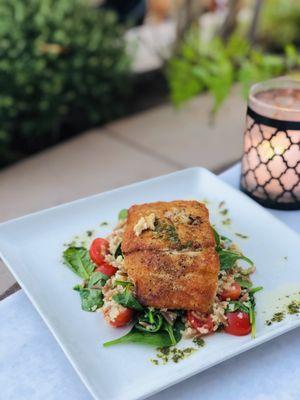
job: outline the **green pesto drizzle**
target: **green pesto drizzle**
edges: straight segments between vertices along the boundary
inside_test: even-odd
[[[155,365],[164,365],[171,361],[175,363],[177,363],[187,358],[199,349],[192,347],[187,347],[183,349],[179,349],[176,347],[161,347],[156,349],[157,350],[156,359],[150,359],[151,362]],[[205,343],[205,341],[200,337],[196,337],[193,339],[193,343],[199,348],[204,347]]]
[[[237,232],[235,234],[236,236],[241,238],[244,239],[248,239],[248,236]]]
[[[286,310],[284,310],[274,313],[273,317],[265,322],[268,326],[272,325],[272,323],[279,322],[280,322],[285,318],[287,314],[292,315],[299,315],[300,313],[300,301],[293,300],[286,306]],[[290,296],[284,296],[288,298]]]

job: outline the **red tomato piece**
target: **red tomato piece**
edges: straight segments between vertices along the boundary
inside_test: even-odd
[[[233,282],[229,289],[224,289],[220,294],[220,298],[223,300],[228,300],[226,299],[234,300],[238,300],[241,294],[241,287],[237,282]]]
[[[94,239],[90,247],[90,257],[92,261],[98,265],[101,265],[105,260],[105,255],[109,253],[109,241],[103,238],[97,238],[95,239]]]
[[[211,315],[203,314],[193,311],[188,311],[187,313],[187,317],[191,327],[197,330],[200,328],[206,329],[208,332],[206,333],[211,333],[213,330],[214,325],[213,322]]]
[[[95,270],[96,272],[100,272],[108,276],[111,276],[115,274],[117,270],[117,268],[116,268],[110,264],[106,263],[107,262],[102,262],[101,265],[98,265]]]
[[[241,336],[248,335],[251,331],[251,326],[249,314],[246,313],[238,310],[238,311],[226,313],[228,325],[224,327],[225,332],[229,334],[237,336]]]
[[[112,327],[121,327],[131,322],[134,314],[134,312],[133,310],[128,308],[124,308],[123,310],[119,312],[119,313],[113,320],[109,319],[108,314],[105,312],[106,319]]]

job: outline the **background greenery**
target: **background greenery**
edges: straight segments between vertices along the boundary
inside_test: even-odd
[[[300,56],[297,49],[300,41],[300,3],[293,0],[264,0],[262,8],[255,31],[255,35],[252,39],[249,34],[250,29],[249,24],[241,23],[232,24],[232,31],[227,37],[222,36],[222,28],[209,42],[201,41],[198,25],[193,26],[187,32],[169,61],[166,68],[166,74],[169,86],[171,99],[174,105],[178,106],[202,91],[208,90],[214,98],[213,113],[217,110],[228,95],[234,82],[241,83],[243,96],[247,97],[249,88],[252,83],[296,71],[300,66]]]
[[[0,0],[0,85],[1,89],[0,100],[0,167],[23,155],[36,151],[88,126],[102,123],[122,113],[122,100],[130,88],[129,70],[130,62],[126,52],[122,29],[117,24],[113,14],[93,9],[79,0]]]

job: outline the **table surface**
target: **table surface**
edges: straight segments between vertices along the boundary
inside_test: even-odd
[[[65,357],[62,351],[40,317],[27,298],[22,290],[3,300],[0,304],[0,376],[1,398],[8,400],[69,400],[91,400],[91,396],[86,389]],[[193,400],[203,399],[210,400],[219,399],[220,395],[223,400],[239,399],[266,400],[293,400],[300,399],[300,352],[299,339],[300,329],[297,329],[257,348],[235,357],[151,397],[151,400],[184,399]],[[269,211],[299,233],[300,231],[300,211]],[[221,175],[223,179],[233,186],[238,187],[240,166],[236,165]]]

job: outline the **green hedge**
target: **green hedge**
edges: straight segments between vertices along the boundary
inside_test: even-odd
[[[122,113],[123,100],[130,88],[130,61],[126,53],[122,30],[117,24],[113,14],[90,8],[86,2],[76,0],[0,0],[0,156],[0,167],[23,155],[36,151],[86,127],[102,123]]]

